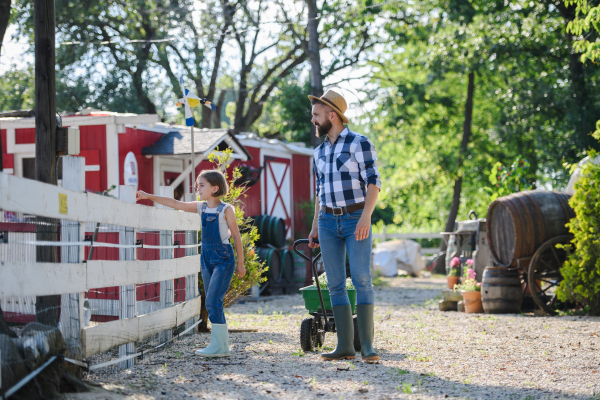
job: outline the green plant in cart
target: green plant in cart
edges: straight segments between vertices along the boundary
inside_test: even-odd
[[[326,273],[324,273],[318,277],[319,285],[321,289],[328,289]],[[347,278],[346,281],[346,289],[353,289],[355,288],[352,282],[351,278]],[[314,276],[313,279],[313,286],[317,287],[316,286],[316,282]]]

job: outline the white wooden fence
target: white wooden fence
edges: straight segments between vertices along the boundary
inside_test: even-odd
[[[130,345],[158,333],[164,332],[184,323],[191,325],[190,320],[200,314],[200,299],[197,295],[197,275],[200,271],[200,259],[195,248],[187,247],[185,257],[173,258],[173,249],[161,249],[161,260],[145,261],[136,260],[135,251],[122,251],[118,261],[83,261],[84,246],[79,244],[74,263],[72,256],[67,262],[63,255],[60,263],[49,263],[25,261],[5,261],[0,266],[0,298],[55,295],[75,294],[79,309],[77,329],[81,340],[83,357],[87,358],[116,346]],[[197,244],[197,232],[201,223],[197,214],[135,204],[135,192],[131,186],[121,186],[119,192],[126,201],[83,192],[84,166],[80,157],[64,157],[63,164],[73,166],[63,171],[63,186],[70,187],[74,190],[0,173],[0,210],[51,218],[77,223],[80,227],[75,236],[69,238],[63,232],[61,241],[84,242],[85,229],[81,227],[87,222],[116,225],[131,228],[124,233],[120,243],[134,245],[137,229],[148,229],[161,232],[186,231],[186,244]],[[126,318],[102,323],[95,326],[83,327],[84,293],[93,288],[107,287],[118,286],[122,289],[120,299]],[[161,281],[161,293],[169,287],[167,283],[186,276],[186,300],[174,306],[172,286],[170,293],[171,299],[164,302],[167,308],[141,315],[136,311],[135,285]],[[10,243],[0,243],[0,252],[10,252]],[[170,242],[160,245],[173,245],[173,234],[170,234]],[[135,350],[127,348],[127,354]]]

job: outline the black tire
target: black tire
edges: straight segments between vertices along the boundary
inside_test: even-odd
[[[314,322],[313,318],[306,318],[301,322],[300,339],[301,348],[304,352],[313,351],[314,349],[314,342],[316,338],[314,336]]]
[[[354,347],[356,352],[360,352],[361,350],[361,346],[359,334],[357,318],[356,316],[353,317],[354,335]]]
[[[324,345],[325,337],[325,333],[323,325],[320,318],[316,319],[312,320],[314,321],[313,325],[315,326],[315,339],[314,344],[315,348],[321,347]]]

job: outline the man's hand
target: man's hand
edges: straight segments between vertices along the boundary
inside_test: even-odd
[[[236,273],[238,277],[238,278],[242,279],[245,275],[246,272],[245,267],[243,263],[239,263],[241,264],[238,264],[236,269]]]
[[[149,198],[149,194],[143,191],[140,190],[136,192],[136,201],[144,200]]]
[[[321,246],[317,243],[314,243],[313,241],[314,239],[318,239],[318,228],[314,228],[314,226],[308,237],[309,241],[309,245],[308,243],[309,248],[314,249],[314,248],[318,248]]]
[[[371,224],[370,217],[367,217],[363,214],[359,220],[356,226],[355,235],[357,241],[360,241],[366,239],[369,235]]]

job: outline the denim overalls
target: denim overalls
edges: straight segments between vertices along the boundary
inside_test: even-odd
[[[202,229],[201,232],[201,272],[206,298],[206,305],[211,323],[216,324],[225,324],[226,322],[223,310],[223,302],[224,296],[230,284],[235,268],[235,259],[231,243],[223,244],[219,229],[219,216],[223,209],[226,203],[221,202],[215,214],[205,213],[207,207],[207,203],[203,204],[201,210]]]

